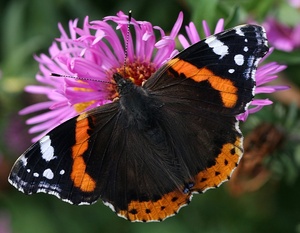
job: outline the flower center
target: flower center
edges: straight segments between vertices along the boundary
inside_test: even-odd
[[[124,67],[117,68],[116,71],[117,72],[124,76],[125,78],[129,78],[135,85],[141,86],[143,82],[147,80],[156,70],[156,66],[153,63],[143,62],[136,61],[136,62],[126,64],[125,69],[125,73],[124,71]]]
[[[120,67],[110,70],[108,76],[111,77],[110,80],[113,80],[113,75],[114,73],[118,73],[122,75],[122,76],[131,80],[135,85],[140,86],[141,86],[143,82],[147,80],[157,69],[155,65],[153,63],[143,62],[136,61],[131,63],[128,62],[125,67]],[[112,100],[117,97],[119,97],[116,86],[110,86],[111,96],[111,100]]]
[[[113,76],[114,73],[119,73],[124,77],[130,79],[135,85],[140,86],[141,86],[143,82],[147,80],[156,70],[157,69],[155,65],[153,63],[143,62],[142,62],[137,61],[132,63],[128,62],[125,67],[120,67],[112,69],[107,72],[108,81],[112,83],[112,84],[107,83],[106,85],[105,83],[105,90],[100,90],[107,93],[107,100],[113,101],[115,98],[119,97],[119,94],[115,85],[113,84],[114,83]],[[81,113],[85,111],[93,104],[99,100],[94,100],[90,101],[87,101],[78,103],[73,105],[73,107],[77,113]],[[95,91],[91,88],[80,88],[76,87],[75,90],[82,92],[88,92]]]

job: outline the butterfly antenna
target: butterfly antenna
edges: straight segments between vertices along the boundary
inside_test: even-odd
[[[128,46],[130,29],[130,25],[132,17],[132,12],[133,11],[129,10],[128,15],[128,24],[127,31],[125,39],[125,43],[124,58],[124,66],[123,68],[124,76],[126,75],[126,71],[128,52]],[[89,78],[73,76],[69,75],[65,75],[56,73],[50,73],[50,76],[55,77],[70,78],[78,80],[89,81],[105,83],[115,85],[117,85],[113,82],[112,82],[100,80]]]
[[[124,68],[123,66],[124,72],[123,70],[124,74],[123,74],[125,77],[126,73],[127,60],[128,56],[128,44],[129,40],[130,26],[131,21],[132,17],[132,12],[133,11],[129,10],[128,15],[128,23],[126,37],[125,45],[124,58]]]
[[[68,75],[66,75],[55,73],[50,73],[50,76],[55,77],[70,78],[78,80],[86,81],[90,81],[104,83],[116,85],[114,83],[107,81],[94,79],[90,78],[80,77]]]

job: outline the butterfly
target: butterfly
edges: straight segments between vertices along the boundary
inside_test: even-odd
[[[179,209],[190,202],[193,194],[202,193],[209,189],[217,187],[229,179],[243,154],[243,139],[236,116],[245,112],[254,96],[255,82],[255,74],[259,60],[268,52],[266,33],[262,27],[254,25],[242,25],[211,36],[189,47],[167,62],[160,68],[141,86],[137,86],[119,73],[115,73],[113,77],[117,86],[119,98],[114,101],[81,114],[59,125],[24,152],[15,163],[9,176],[9,182],[24,194],[45,193],[52,194],[65,201],[76,205],[91,204],[100,199],[121,217],[133,221],[160,221],[177,213]]]

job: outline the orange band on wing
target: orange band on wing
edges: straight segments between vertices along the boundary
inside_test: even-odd
[[[223,102],[224,106],[229,108],[234,107],[236,103],[238,98],[237,93],[237,87],[235,87],[232,81],[228,79],[224,79],[220,77],[215,75],[213,72],[206,68],[199,68],[190,63],[183,60],[178,59],[180,58],[176,58],[170,61],[171,67],[174,70],[180,74],[181,73],[185,75],[188,78],[192,79],[197,82],[206,81],[208,81],[215,90],[219,91]]]
[[[127,210],[121,210],[117,212],[117,214],[124,217],[130,221],[141,221],[145,222],[150,221],[161,221],[164,219],[177,213],[180,208],[188,204],[190,200],[191,193],[184,193],[178,190],[164,194],[158,201],[131,201],[128,205]]]
[[[233,171],[236,167],[243,153],[242,149],[242,145],[241,138],[237,137],[234,144],[230,143],[224,144],[222,148],[220,153],[216,159],[216,163],[215,165],[200,172],[195,176],[195,185],[192,189],[201,192],[209,188],[217,187],[223,182],[229,179]]]
[[[88,118],[81,119],[80,115],[77,119],[76,125],[75,138],[75,144],[72,148],[72,153],[73,163],[71,177],[74,183],[74,186],[85,192],[90,192],[94,190],[96,186],[96,182],[94,180],[90,175],[86,173],[86,164],[83,158],[84,151],[85,152],[88,148],[88,141],[87,139],[89,136],[87,132],[89,128],[89,125]]]
[[[165,194],[158,200],[151,200],[147,201],[137,200],[132,200],[128,205],[127,209],[117,211],[117,214],[126,218],[131,221],[141,221],[145,222],[150,221],[160,221],[177,213],[180,208],[188,204],[191,198],[192,192],[201,192],[206,190],[209,188],[214,188],[218,186],[229,178],[233,170],[234,170],[242,155],[242,146],[241,137],[237,137],[235,143],[228,143],[223,145],[219,155],[216,157],[216,164],[211,167],[201,171],[193,178],[194,186],[186,193],[178,189],[174,191]],[[181,190],[184,190],[183,186]]]

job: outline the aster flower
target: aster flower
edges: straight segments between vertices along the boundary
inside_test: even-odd
[[[272,44],[276,49],[288,52],[292,51],[295,49],[300,47],[300,24],[299,24],[294,27],[290,27],[281,23],[277,21],[273,18],[268,18],[263,24],[266,30],[270,44]]]
[[[277,78],[277,73],[285,69],[287,67],[284,65],[280,65],[275,62],[273,62],[258,66],[256,73],[256,85],[255,94],[268,93],[272,93],[281,90],[285,90],[290,87],[284,86],[265,86],[263,85]],[[182,35],[179,35],[178,38],[183,48],[186,48],[199,41],[200,41],[200,37],[195,26],[192,21],[188,26],[185,27],[187,34],[188,38]],[[250,106],[246,112],[237,116],[238,120],[244,121],[247,119],[248,115],[256,112],[262,109],[265,106],[273,103],[268,99],[256,99],[256,98],[252,101]],[[224,30],[224,20],[220,19],[217,23],[213,34],[221,32]],[[203,29],[206,38],[211,35],[210,29],[206,21],[203,21]],[[260,64],[272,53],[273,49],[272,47],[267,55],[262,59],[260,60]]]
[[[110,102],[117,96],[115,88],[109,83],[113,80],[112,75],[116,72],[125,73],[135,84],[139,85],[146,80],[166,61],[172,57],[178,52],[175,48],[175,39],[181,26],[184,14],[180,13],[171,31],[170,35],[167,36],[163,30],[157,26],[152,26],[150,22],[131,20],[131,24],[133,25],[135,37],[127,31],[128,23],[128,16],[121,12],[114,16],[105,17],[103,20],[89,22],[89,17],[85,18],[83,28],[77,26],[78,20],[69,21],[69,35],[59,23],[59,29],[62,36],[53,43],[49,50],[50,57],[44,54],[34,57],[40,63],[40,73],[36,75],[36,79],[43,85],[26,86],[25,90],[30,93],[46,95],[49,100],[29,106],[20,111],[20,115],[35,113],[42,111],[45,113],[29,118],[26,123],[33,126],[30,128],[29,133],[41,133],[32,140],[37,141],[40,137],[55,127],[68,119],[77,115],[82,112]],[[51,76],[50,73],[56,73],[78,77],[83,77],[84,79],[76,79],[56,77]],[[124,46],[127,42],[127,55],[126,65],[124,69],[125,50]],[[160,39],[156,40],[155,29],[160,33]],[[123,37],[123,41],[120,40],[117,31],[119,31]],[[117,25],[116,31],[110,23],[113,23]]]

